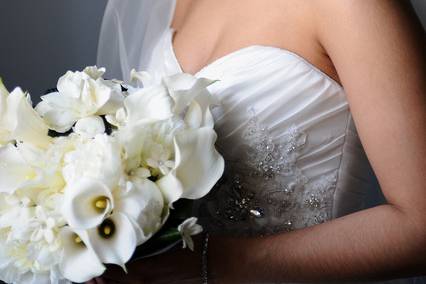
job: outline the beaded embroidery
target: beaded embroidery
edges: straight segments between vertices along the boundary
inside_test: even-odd
[[[268,128],[260,124],[253,110],[251,110],[251,118],[241,135],[243,156],[237,161],[227,160],[224,175],[211,194],[205,198],[200,205],[199,214],[208,230],[223,233],[250,235],[260,235],[288,231],[321,223],[330,219],[333,196],[337,177],[337,170],[312,180],[308,179],[297,166],[297,160],[307,140],[307,135],[294,125],[290,126],[280,138],[275,142]]]

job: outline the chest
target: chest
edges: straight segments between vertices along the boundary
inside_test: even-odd
[[[332,63],[316,39],[313,18],[313,13],[310,9],[309,3],[300,0],[296,1],[292,0],[282,1],[236,0],[232,1],[226,0],[176,0],[171,26],[176,30],[173,40],[173,47],[177,57],[185,72],[194,74],[204,66],[232,52],[251,45],[260,45],[271,46],[286,49],[298,54],[338,81],[337,74]]]

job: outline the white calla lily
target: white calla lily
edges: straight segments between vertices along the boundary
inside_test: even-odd
[[[116,212],[105,220],[96,228],[88,230],[88,236],[95,252],[103,263],[110,263],[120,265],[125,269],[125,263],[132,257],[137,245],[137,235],[133,224],[126,215],[119,212]]]
[[[175,136],[175,167],[169,174],[159,179],[157,182],[164,195],[166,200],[170,205],[175,201],[180,198],[197,199],[202,197],[210,191],[218,180],[222,175],[224,170],[224,159],[217,151],[214,146],[217,136],[214,130],[210,126],[197,129],[189,129],[181,131]]]
[[[22,91],[20,88],[16,88],[9,94],[2,83],[0,81],[0,145],[14,140],[23,141],[43,148],[47,147],[51,140],[51,139],[48,135],[48,127],[32,107],[30,96]]]
[[[68,184],[64,191],[65,191],[62,209],[62,213],[66,221],[72,228],[81,229],[86,229],[93,228],[101,224],[104,220],[111,212],[114,207],[114,200],[110,189],[106,185],[99,181],[93,179],[83,178],[73,184]]]
[[[25,186],[33,181],[37,178],[37,171],[26,162],[19,151],[14,145],[8,144],[8,145],[0,147],[0,193],[2,192],[12,194],[18,189]]]
[[[74,282],[82,283],[101,275],[106,269],[97,256],[90,244],[88,234],[84,231],[72,230],[70,227],[66,226],[61,229],[60,234],[64,249],[60,265],[61,271],[64,277]]]

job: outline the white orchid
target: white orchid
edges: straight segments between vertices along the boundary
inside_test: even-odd
[[[16,88],[9,94],[1,80],[0,81],[0,145],[3,145],[14,140],[27,142],[44,148],[49,144],[50,140],[47,134],[48,132],[48,127],[35,111],[32,107],[30,96],[22,91],[20,88]]]
[[[58,132],[66,132],[80,119],[95,115],[102,115],[115,113],[122,105],[123,97],[120,84],[105,80],[101,76],[105,70],[92,67],[80,72],[73,72],[69,71],[58,80],[57,88],[59,92],[54,92],[41,97],[42,101],[37,105],[36,109],[48,124],[50,128]]]
[[[187,219],[178,226],[178,231],[180,232],[183,242],[183,248],[187,247],[193,251],[194,249],[194,244],[191,236],[196,235],[202,232],[203,231],[202,226],[196,223],[198,219],[194,217],[192,217]]]

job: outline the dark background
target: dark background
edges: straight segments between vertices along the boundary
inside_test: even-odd
[[[23,0],[0,0],[0,76],[10,91],[16,86],[20,86],[31,93],[34,101],[38,101],[40,95],[47,89],[56,86],[57,79],[68,70],[80,70],[86,66],[95,64],[98,39],[98,35],[100,28],[106,0],[97,0],[93,1],[83,0],[64,1],[46,0],[27,1]]]
[[[36,103],[40,96],[45,90],[56,86],[57,79],[68,70],[81,70],[84,66],[95,65],[99,31],[101,24],[103,13],[107,0],[75,0],[71,1],[45,0],[28,1],[24,0],[0,0],[0,76],[9,89],[19,86],[31,93],[33,99]],[[425,27],[426,25],[426,0],[411,0]]]

